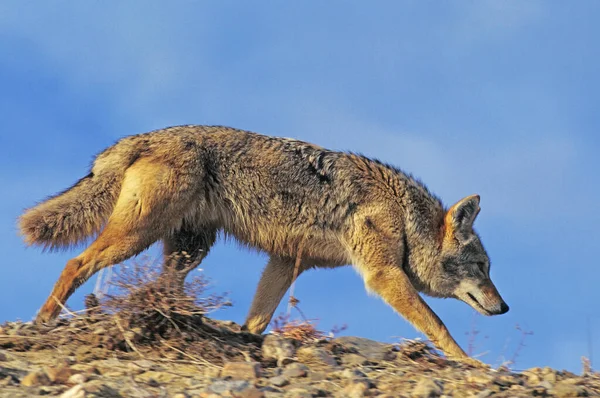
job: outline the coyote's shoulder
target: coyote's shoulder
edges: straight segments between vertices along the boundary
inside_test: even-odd
[[[302,247],[301,272],[312,267],[334,267],[352,263],[363,277],[368,288],[378,294],[451,355],[464,356],[439,319],[419,297],[417,291],[436,296],[459,298],[485,314],[505,313],[507,308],[489,279],[489,260],[472,225],[479,210],[479,196],[469,196],[448,209],[420,181],[394,167],[352,152],[334,151],[294,139],[273,137],[226,127],[189,125],[174,127],[124,138],[98,155],[90,173],[68,190],[26,211],[20,219],[20,229],[27,242],[53,247],[72,245],[94,234],[99,236],[82,254],[70,260],[52,294],[38,316],[41,321],[55,317],[60,310],[57,300],[63,303],[74,289],[99,269],[123,261],[159,240],[164,243],[165,255],[184,251],[191,254],[195,266],[205,257],[220,231],[271,255],[246,322],[251,331],[259,332],[265,329],[277,305],[292,281],[294,261]]]

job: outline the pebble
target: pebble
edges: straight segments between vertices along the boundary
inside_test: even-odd
[[[293,363],[288,365],[287,365],[283,372],[282,371],[282,376],[289,378],[306,377],[308,373],[309,368],[305,365],[300,363]]]
[[[86,396],[86,392],[82,386],[80,385],[76,385],[63,393],[63,394],[60,395],[60,398],[85,398]]]
[[[21,385],[26,387],[35,386],[42,386],[51,384],[50,380],[44,371],[38,370],[29,373],[21,379]]]
[[[81,374],[77,373],[79,374],[74,374],[69,377],[68,380],[68,384],[82,384],[86,382],[87,381],[87,377],[83,374]]]
[[[43,369],[51,382],[57,384],[63,384],[67,383],[69,379],[74,373],[70,367],[66,365],[61,365],[53,367],[47,367]]]
[[[278,387],[282,387],[287,385],[290,383],[288,379],[284,376],[276,376],[269,379],[270,384],[271,384]]]
[[[295,356],[296,350],[294,345],[291,340],[276,335],[270,334],[265,337],[262,346],[262,355],[264,359],[273,359],[278,361],[282,361]]]
[[[396,352],[393,346],[360,338],[342,338],[327,342],[316,342],[303,345],[277,336],[255,337],[244,358],[240,355],[227,361],[228,354],[222,356],[226,363],[217,362],[220,358],[200,355],[197,351],[185,351],[189,356],[212,361],[216,366],[208,366],[183,355],[171,360],[168,350],[162,355],[154,355],[148,346],[137,346],[146,358],[133,351],[127,352],[79,343],[81,335],[71,344],[68,339],[62,338],[58,349],[39,347],[29,350],[22,337],[38,333],[30,327],[14,326],[8,323],[2,326],[6,335],[19,335],[14,341],[0,340],[0,398],[36,396],[42,394],[67,398],[80,398],[102,396],[169,396],[179,398],[197,398],[238,397],[251,398],[320,397],[366,397],[390,398],[399,396],[422,397],[452,397],[493,398],[497,396],[552,396],[559,397],[600,396],[600,379],[594,374],[584,377],[565,371],[559,371],[549,368],[532,368],[517,374],[506,368],[502,370],[474,369],[460,366],[439,356],[433,352],[420,352],[408,358],[404,349],[392,360]],[[108,334],[115,324],[106,324],[88,328],[82,322],[77,333],[90,333],[103,327]],[[420,349],[414,344],[409,350]],[[219,336],[224,341],[228,336]]]
[[[231,377],[237,379],[255,379],[261,376],[261,367],[259,363],[253,362],[227,362],[224,366],[221,372],[221,377]]]
[[[422,377],[417,383],[412,391],[412,396],[420,398],[428,398],[439,397],[443,392],[443,388],[440,382],[434,379],[426,377]]]
[[[298,361],[307,364],[315,366],[320,366],[333,367],[337,366],[337,362],[334,357],[325,350],[321,348],[313,347],[309,346],[307,347],[302,347],[297,350],[296,354]]]
[[[335,394],[335,397],[344,398],[357,398],[364,397],[368,390],[368,386],[364,383],[358,382],[352,382],[344,387],[342,390]]]

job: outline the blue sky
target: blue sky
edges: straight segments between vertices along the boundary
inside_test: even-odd
[[[329,148],[358,151],[385,160],[420,177],[448,205],[473,192],[481,194],[481,212],[475,224],[492,259],[492,278],[512,310],[500,317],[481,317],[465,304],[454,300],[426,299],[464,348],[473,322],[479,331],[475,350],[490,364],[513,356],[520,337],[516,324],[534,332],[518,355],[516,368],[547,365],[579,372],[581,355],[588,355],[586,319],[590,320],[595,357],[600,362],[600,263],[595,252],[600,238],[599,132],[600,68],[598,1],[502,1],[256,2],[51,2],[0,2],[0,117],[3,125],[0,134],[0,249],[4,255],[0,275],[0,321],[32,318],[47,296],[64,265],[78,250],[51,254],[25,247],[16,233],[15,220],[23,209],[69,186],[87,172],[91,157],[123,136],[179,124],[218,124],[311,141]],[[350,268],[312,271],[301,276],[295,290],[305,313],[324,328],[347,323],[347,333],[388,341],[420,335],[379,299],[367,296],[359,276]],[[215,315],[242,323],[266,257],[221,242],[201,266],[220,291],[230,291],[235,306]],[[71,308],[81,308],[82,297],[93,289],[93,278],[68,301]]]

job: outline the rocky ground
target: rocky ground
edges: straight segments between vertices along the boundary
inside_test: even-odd
[[[238,325],[231,322],[220,322],[198,317],[194,318],[194,328],[178,327],[173,335],[150,335],[152,330],[133,325],[118,316],[99,313],[66,318],[51,326],[36,326],[30,323],[13,322],[0,326],[0,397],[58,396],[75,398],[86,397],[329,397],[510,397],[553,396],[559,397],[600,396],[600,374],[592,373],[583,376],[547,368],[536,368],[518,373],[500,369],[476,368],[445,360],[422,342],[410,341],[400,345],[391,345],[356,337],[344,337],[332,339],[315,339],[303,342],[278,335],[257,336],[241,331]]]
[[[48,325],[18,322],[0,324],[0,397],[59,396],[65,398],[101,397],[243,397],[247,398],[278,397],[513,397],[549,396],[556,397],[600,396],[600,375],[587,368],[582,375],[545,368],[535,368],[520,372],[471,366],[447,360],[422,341],[406,341],[395,346],[357,337],[328,338],[307,321],[291,322],[285,317],[278,317],[272,324],[273,333],[262,337],[243,331],[236,323],[211,320],[205,316],[207,312],[228,305],[226,296],[206,295],[207,281],[197,276],[184,283],[186,268],[159,272],[144,264],[127,267],[112,284],[117,294],[98,300],[92,294],[85,299],[85,310],[75,314],[64,308],[62,317]]]

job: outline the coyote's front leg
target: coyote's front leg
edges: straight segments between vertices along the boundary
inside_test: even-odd
[[[444,352],[449,358],[472,364],[480,364],[480,362],[469,357],[460,347],[452,337],[446,327],[440,319],[423,300],[411,283],[408,277],[402,269],[400,262],[403,257],[402,252],[398,253],[399,245],[393,244],[387,239],[382,240],[374,239],[365,239],[369,243],[362,245],[360,254],[355,253],[354,257],[360,258],[356,265],[364,278],[367,289],[376,293],[414,326],[428,337],[433,344]]]
[[[389,264],[379,263],[371,270],[363,271],[367,288],[379,295],[401,315],[405,318],[414,326],[428,337],[434,345],[442,350],[450,358],[460,360],[470,359],[452,337],[444,324],[419,295],[410,282],[407,276],[397,264]]]

